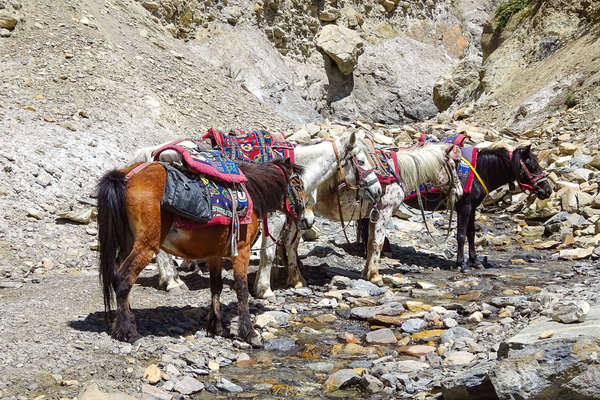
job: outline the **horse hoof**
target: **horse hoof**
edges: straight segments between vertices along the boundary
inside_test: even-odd
[[[265,289],[267,290],[260,290],[258,289],[257,288],[255,297],[261,299],[263,299],[274,298],[275,296],[274,292],[269,288]]]

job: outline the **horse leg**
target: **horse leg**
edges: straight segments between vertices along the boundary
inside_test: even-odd
[[[299,267],[299,260],[297,251],[301,234],[298,226],[295,222],[290,225],[290,230],[285,235],[284,241],[287,255],[288,273],[287,286],[297,288],[306,286],[306,281],[302,276]]]
[[[156,255],[156,261],[158,266],[159,274],[159,288],[166,290],[168,292],[178,287],[185,285],[178,275],[177,267],[173,258],[162,250],[158,250],[160,251]]]
[[[238,249],[238,256],[233,259],[233,263],[234,285],[238,301],[238,316],[239,320],[238,335],[241,339],[247,342],[256,348],[262,346],[261,340],[252,327],[249,310],[248,297],[249,293],[248,289],[247,276],[248,265],[250,256],[250,244],[245,247]]]
[[[254,294],[256,298],[267,298],[275,296],[271,288],[271,270],[276,254],[277,247],[274,241],[263,232],[259,267],[257,271],[254,283]],[[285,216],[279,213],[275,213],[268,217],[268,225],[270,233],[276,238],[280,235],[285,220]]]
[[[155,252],[155,249],[144,247],[138,242],[134,246],[131,252],[120,265],[113,275],[112,284],[117,303],[117,317],[113,325],[112,336],[117,340],[133,342],[139,338],[136,326],[134,314],[131,312],[129,301],[129,293],[139,274],[150,262]]]
[[[380,208],[378,216],[375,222],[369,222],[369,236],[367,244],[367,258],[365,267],[362,274],[363,279],[376,283],[381,282],[382,278],[378,271],[378,265],[386,234],[386,223],[391,218],[392,212],[392,207],[385,207]]]
[[[457,207],[457,256],[456,265],[459,270],[464,268],[464,246],[468,223],[469,216],[471,212],[471,205],[467,200]]]
[[[468,267],[471,268],[475,267],[478,263],[475,245],[475,209],[473,206],[469,215],[467,230],[467,236],[469,248]]]
[[[211,301],[211,305],[208,318],[207,329],[208,332],[214,335],[223,336],[223,328],[222,317],[220,307],[220,297],[223,285],[222,278],[222,261],[221,257],[211,257],[207,259],[207,264],[209,269],[210,277]]]

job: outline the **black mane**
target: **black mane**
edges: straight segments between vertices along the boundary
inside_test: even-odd
[[[240,162],[238,165],[248,180],[249,181],[245,184],[253,204],[253,209],[256,214],[257,218],[262,218],[268,213],[277,210],[281,208],[282,200],[287,193],[290,176],[290,170],[285,160],[274,160],[276,161],[256,164]],[[299,174],[303,173],[304,167],[295,164],[292,164],[292,171]]]

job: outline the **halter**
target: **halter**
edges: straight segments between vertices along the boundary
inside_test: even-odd
[[[352,156],[351,160],[357,172],[358,178],[358,186],[349,183],[345,174],[343,170],[341,157],[340,157],[336,142],[332,139],[324,139],[332,144],[338,167],[338,176],[342,182],[337,186],[337,191],[341,190],[346,187],[351,189],[358,190],[362,188],[366,188],[372,185],[376,180],[366,180],[366,178],[369,174],[375,170],[374,165],[369,169],[365,169],[359,166],[356,156]]]
[[[520,165],[522,170],[530,181],[530,183],[526,183],[521,181],[518,173],[516,179],[518,184],[522,191],[534,191],[539,183],[547,180],[547,176],[548,174],[544,171],[538,175],[532,174],[528,168],[523,160],[521,158]],[[512,161],[513,152],[509,152],[509,159]]]

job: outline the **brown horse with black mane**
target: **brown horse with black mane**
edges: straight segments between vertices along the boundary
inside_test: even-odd
[[[273,211],[281,209],[283,200],[287,193],[289,180],[293,173],[300,173],[302,168],[293,164],[288,159],[255,165],[240,163],[240,168],[248,180],[246,187],[253,204],[252,223],[240,226],[237,242],[238,255],[230,255],[230,227],[226,225],[210,225],[189,230],[177,229],[174,223],[175,215],[160,207],[167,171],[162,165],[153,163],[133,174],[128,174],[141,163],[136,163],[123,170],[112,170],[102,177],[98,186],[98,217],[101,278],[107,323],[110,317],[114,293],[118,310],[111,335],[119,340],[135,341],[139,336],[129,302],[129,293],[139,274],[149,263],[159,248],[179,257],[190,259],[206,258],[209,267],[212,302],[208,319],[208,331],[221,336],[223,329],[220,305],[222,257],[232,258],[236,294],[238,299],[239,325],[238,336],[254,346],[260,346],[260,339],[251,326],[248,304],[247,272],[251,246],[258,232],[258,220]]]

